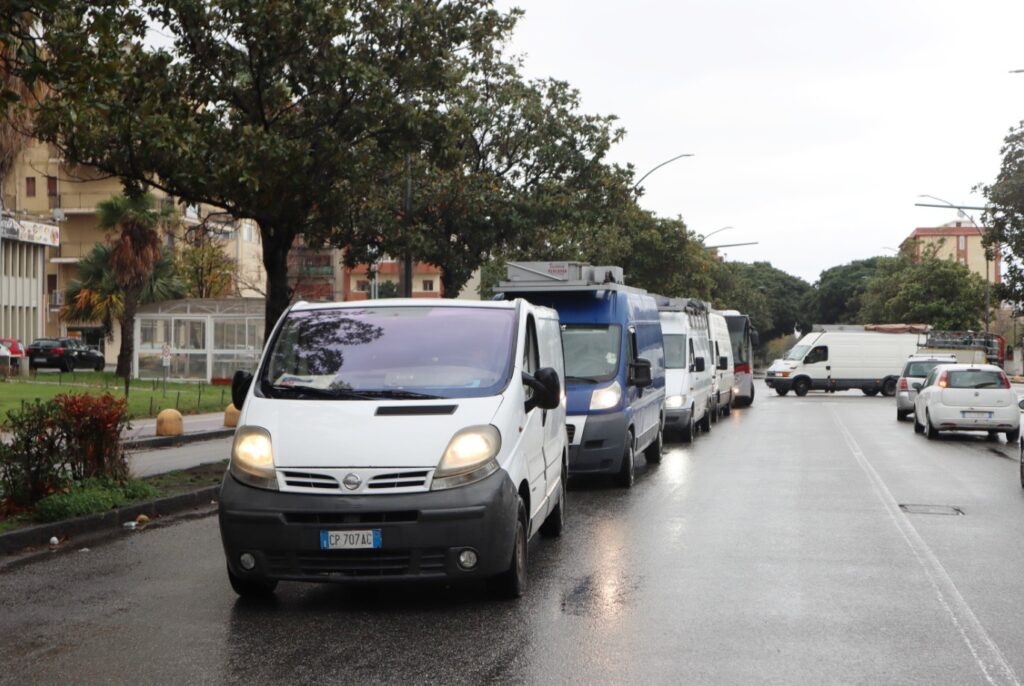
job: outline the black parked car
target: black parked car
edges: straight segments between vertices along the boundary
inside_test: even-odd
[[[105,366],[105,360],[101,353],[87,346],[79,340],[70,338],[41,338],[33,341],[26,350],[26,355],[29,361],[30,370],[45,367],[57,368],[65,372],[69,372],[79,368],[92,369],[96,371],[102,371]]]

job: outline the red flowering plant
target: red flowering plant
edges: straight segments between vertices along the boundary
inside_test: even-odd
[[[93,478],[108,478],[119,482],[127,479],[129,475],[127,456],[121,444],[122,433],[129,425],[126,399],[114,397],[108,394],[97,396],[85,394],[64,394],[54,397],[54,403],[58,409],[55,421],[63,442],[63,453],[71,478],[77,482]]]

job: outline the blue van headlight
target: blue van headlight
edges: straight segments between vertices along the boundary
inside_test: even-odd
[[[620,402],[622,394],[621,387],[616,380],[610,386],[593,391],[589,410],[604,410],[616,407]]]

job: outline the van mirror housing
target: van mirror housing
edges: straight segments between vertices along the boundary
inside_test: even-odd
[[[651,368],[651,364],[649,360],[642,358],[638,358],[633,362],[629,364],[629,384],[640,388],[645,388],[653,384]]]
[[[557,408],[561,401],[561,386],[557,371],[552,368],[548,367],[537,370],[536,374],[532,375],[526,372],[522,373],[522,383],[532,389],[533,395],[526,401],[524,409],[528,412],[537,407],[547,410]]]
[[[705,361],[703,357],[696,357],[690,371],[697,372],[703,372],[705,369]]]
[[[751,332],[750,337],[752,346],[758,346],[760,343],[759,333],[755,330]]]
[[[235,372],[232,380],[231,391],[232,402],[236,409],[241,410],[242,406],[247,395],[253,379],[253,375],[246,371],[239,370]]]
[[[728,370],[728,358],[725,356],[720,356],[718,364],[718,370]]]

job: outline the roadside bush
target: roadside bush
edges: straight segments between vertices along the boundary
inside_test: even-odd
[[[22,409],[9,411],[3,428],[9,435],[9,440],[0,441],[0,487],[3,491],[3,497],[0,502],[8,501],[7,505],[27,506],[64,487],[70,480],[70,474],[63,453],[64,440],[58,425],[58,407],[52,402],[43,403],[37,402],[25,405]]]
[[[158,490],[151,485],[140,481],[131,481],[121,485],[109,479],[90,479],[66,492],[52,494],[39,501],[35,506],[36,519],[45,522],[56,521],[101,512],[132,503],[153,498],[158,495]]]
[[[57,408],[57,425],[63,441],[64,455],[69,467],[72,478],[77,481],[102,477],[123,481],[128,478],[128,467],[127,458],[121,444],[122,431],[128,426],[127,401],[107,394],[96,396],[85,394],[63,394],[55,397],[53,401]]]

